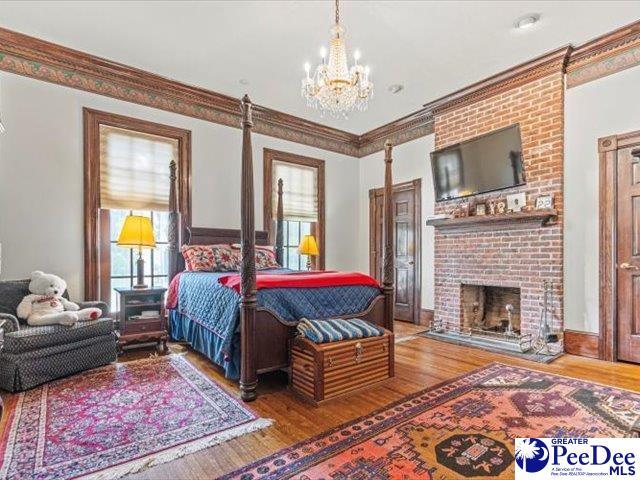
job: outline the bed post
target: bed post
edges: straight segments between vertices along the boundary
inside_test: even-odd
[[[255,400],[258,380],[257,373],[255,339],[255,320],[257,300],[256,289],[255,246],[254,194],[251,133],[251,129],[253,125],[251,112],[252,104],[247,94],[242,98],[242,127],[243,133],[242,156],[241,193],[241,253],[242,259],[240,275],[241,275],[241,364],[240,382],[241,398],[247,402]]]
[[[283,240],[283,180],[278,178],[277,191],[276,230],[275,246],[276,260],[278,264],[282,266],[284,261]]]
[[[171,160],[169,167],[170,178],[169,201],[169,215],[168,238],[168,283],[176,276],[178,272],[179,248],[181,232],[181,227],[180,214],[178,206],[176,187],[176,164],[175,160]]]
[[[385,299],[385,326],[388,330],[393,331],[394,311],[394,228],[393,205],[392,155],[392,143],[388,139],[384,145],[385,151],[384,210],[384,240],[383,265],[383,286],[382,288]]]

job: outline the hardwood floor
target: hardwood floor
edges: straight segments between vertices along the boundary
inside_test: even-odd
[[[436,341],[420,337],[405,338],[425,329],[420,326],[396,322],[396,336],[402,340],[396,344],[396,377],[386,384],[343,399],[338,399],[316,408],[300,402],[285,388],[286,376],[278,373],[260,378],[259,398],[249,406],[262,416],[276,420],[273,426],[255,433],[243,436],[128,477],[132,479],[211,479],[272,453],[277,450],[320,433],[337,425],[370,412],[404,396],[495,361],[587,380],[640,392],[640,365],[613,363],[569,355],[565,355],[549,365],[541,364],[471,348]],[[225,379],[218,370],[203,356],[189,350],[187,359],[238,397],[238,385]],[[150,351],[139,350],[123,355],[122,362],[146,356]],[[9,409],[13,399],[5,395]]]
[[[396,378],[381,387],[371,389],[345,399],[334,400],[318,408],[311,407],[299,401],[284,388],[285,375],[274,375],[261,379],[258,399],[249,405],[261,416],[274,419],[276,424],[269,428],[196,453],[164,465],[152,468],[129,478],[154,480],[168,478],[191,479],[211,479],[293,444],[372,411],[404,396],[495,361],[541,370],[633,390],[640,391],[640,366],[618,363],[608,363],[576,356],[566,355],[549,365],[540,364],[479,350],[454,345],[419,337],[407,340],[402,338],[424,330],[423,327],[396,321],[396,336],[403,340],[396,345]],[[236,395],[238,390],[235,384],[224,379],[208,360],[190,351],[187,357],[200,368]]]

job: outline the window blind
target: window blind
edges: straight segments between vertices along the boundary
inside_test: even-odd
[[[318,168],[274,160],[272,164],[272,186],[273,190],[272,194],[273,204],[272,210],[274,219],[277,213],[277,187],[278,179],[283,179],[283,212],[285,220],[308,222],[318,222]]]
[[[100,209],[121,209],[167,211],[169,199],[169,166],[171,159],[178,159],[178,140],[105,125],[100,125]]]

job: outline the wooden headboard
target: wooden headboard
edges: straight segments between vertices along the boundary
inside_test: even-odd
[[[186,228],[186,237],[182,243],[192,245],[234,244],[240,244],[240,229],[202,228],[198,227]],[[264,231],[255,231],[255,236],[256,244],[264,246],[269,245],[268,240],[268,232]]]
[[[240,229],[234,229],[206,228],[200,227],[186,227],[182,239],[182,244],[193,245],[237,244],[240,244]],[[171,255],[175,258],[174,273],[171,274],[171,279],[177,273],[185,269],[184,258],[179,250]],[[263,246],[269,245],[269,234],[265,231],[255,231],[255,244]]]

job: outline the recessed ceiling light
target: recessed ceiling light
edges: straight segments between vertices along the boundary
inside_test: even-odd
[[[515,23],[515,27],[519,29],[526,29],[531,27],[535,24],[540,20],[541,15],[536,13],[534,14],[530,14],[519,18]]]
[[[249,80],[244,78],[241,78],[239,81],[240,84],[243,85],[249,85]]]
[[[404,89],[404,86],[400,84],[393,84],[389,86],[388,85],[387,89],[390,93],[395,94],[399,93],[400,92]]]

